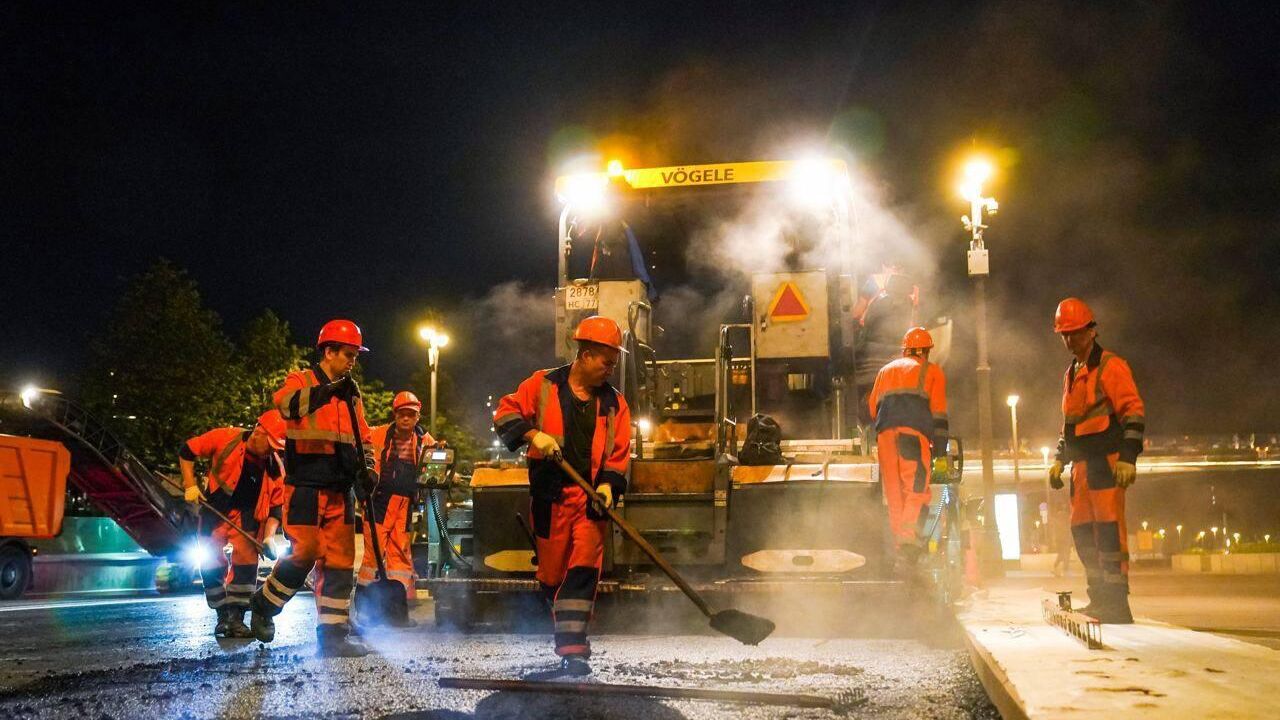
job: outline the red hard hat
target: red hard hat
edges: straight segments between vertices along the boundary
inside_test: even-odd
[[[411,407],[416,410],[421,411],[422,404],[415,394],[409,391],[401,391],[395,396],[392,406],[394,412],[404,407]]]
[[[622,345],[622,333],[617,323],[611,319],[599,316],[590,316],[580,322],[573,337],[574,341],[587,341],[607,346],[621,351],[626,352]]]
[[[338,343],[356,346],[360,352],[365,352],[369,350],[362,345],[362,334],[360,329],[354,322],[343,319],[336,319],[328,322],[321,328],[317,342],[317,348],[327,343]]]
[[[258,418],[257,425],[263,428],[268,437],[269,445],[275,450],[283,450],[285,445],[286,429],[285,421],[278,410],[273,409],[265,412]]]
[[[924,327],[916,327],[909,330],[903,337],[902,346],[903,350],[927,349],[932,348],[934,344],[930,334]]]
[[[1054,320],[1054,333],[1070,333],[1090,326],[1095,323],[1094,315],[1085,302],[1077,298],[1069,297],[1060,302],[1057,307]]]

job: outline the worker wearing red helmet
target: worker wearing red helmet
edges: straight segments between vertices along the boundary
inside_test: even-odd
[[[435,446],[436,440],[418,425],[422,404],[412,392],[402,391],[392,400],[393,422],[372,428],[371,435],[379,479],[371,504],[376,520],[376,528],[388,579],[402,583],[409,601],[415,597],[414,569],[411,552],[411,506],[417,491],[419,459],[423,448]],[[357,593],[375,581],[377,566],[369,521],[366,517],[363,532],[364,553],[357,578]],[[410,618],[387,618],[390,625],[409,628],[415,624]]]
[[[494,415],[494,428],[501,439],[512,452],[527,443],[532,518],[538,561],[537,577],[553,609],[555,651],[565,672],[576,676],[589,673],[590,646],[587,635],[602,563],[606,525],[604,512],[589,505],[584,491],[571,481],[555,462],[562,457],[612,505],[626,492],[630,445],[630,412],[624,397],[607,382],[623,351],[620,327],[611,319],[592,315],[580,323],[573,337],[579,347],[573,363],[555,369],[536,371],[512,393],[501,398]]]
[[[869,398],[869,408],[877,434],[878,458],[883,491],[889,514],[890,528],[899,550],[899,555],[904,571],[909,572],[921,554],[925,540],[921,533],[921,525],[926,516],[921,511],[929,503],[931,458],[942,456],[933,466],[934,471],[945,472],[945,455],[948,430],[945,377],[941,368],[928,360],[933,341],[927,330],[917,326],[906,333],[902,342],[902,357],[891,361],[879,371]]]
[[[207,507],[211,507],[237,526],[262,542],[270,559],[276,559],[268,539],[274,536],[280,525],[283,499],[283,464],[278,452],[284,448],[285,434],[284,422],[277,410],[270,410],[260,416],[252,431],[237,427],[216,428],[187,440],[179,449],[179,464],[188,503],[204,502],[199,514],[198,541],[210,550],[211,558],[203,562],[200,568],[207,602],[217,615],[214,633],[217,637],[248,638],[253,636],[243,619],[257,584],[258,552],[253,544]],[[206,489],[202,492],[195,478],[195,464],[199,458],[210,462]],[[223,549],[228,543],[233,548],[229,567]]]
[[[286,421],[284,529],[292,550],[278,562],[266,582],[253,596],[251,626],[256,638],[265,643],[275,638],[273,618],[303,585],[309,573],[315,568],[314,594],[318,613],[317,637],[322,655],[356,657],[368,654],[368,649],[349,638],[349,611],[354,582],[355,529],[353,487],[365,493],[376,483],[370,433],[357,387],[351,376],[359,353],[366,350],[360,329],[349,320],[333,320],[322,327],[317,342],[318,359],[309,370],[291,372],[272,399]],[[356,448],[363,446],[363,458]]]
[[[1066,298],[1056,307],[1054,328],[1074,357],[1064,377],[1062,406],[1064,422],[1055,460],[1049,471],[1050,486],[1062,489],[1065,463],[1071,462],[1071,530],[1078,554],[1085,569],[1090,602],[1084,611],[1102,622],[1122,624],[1133,622],[1128,602],[1128,559],[1125,514],[1125,489],[1136,480],[1136,458],[1142,452],[1145,429],[1145,408],[1127,361],[1098,345],[1095,317],[1089,307],[1079,298]]]

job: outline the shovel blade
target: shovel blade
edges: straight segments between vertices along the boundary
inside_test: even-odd
[[[383,624],[390,620],[408,618],[408,609],[405,586],[395,580],[383,579],[374,582],[358,590],[356,595],[357,605],[357,615],[369,624]]]
[[[771,634],[776,628],[775,623],[766,618],[749,614],[736,609],[727,609],[715,613],[710,619],[710,626],[717,631],[733,638],[746,645],[757,645]]]

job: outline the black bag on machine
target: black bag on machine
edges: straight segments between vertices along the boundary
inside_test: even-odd
[[[781,429],[777,421],[770,416],[762,414],[756,414],[748,420],[746,439],[738,457],[741,465],[777,465],[786,463],[780,451]]]

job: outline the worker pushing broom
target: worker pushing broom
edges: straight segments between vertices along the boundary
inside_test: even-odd
[[[582,320],[572,338],[578,343],[576,358],[567,366],[535,372],[501,400],[494,414],[494,429],[512,452],[527,443],[531,513],[538,560],[537,579],[552,608],[555,648],[564,673],[576,676],[590,674],[588,629],[602,566],[608,519],[613,521],[710,617],[713,628],[748,644],[757,644],[773,631],[774,623],[732,609],[713,613],[707,604],[643,538],[613,510],[617,500],[626,492],[630,447],[630,412],[624,397],[607,382],[624,351],[621,330],[613,320],[595,315]]]

